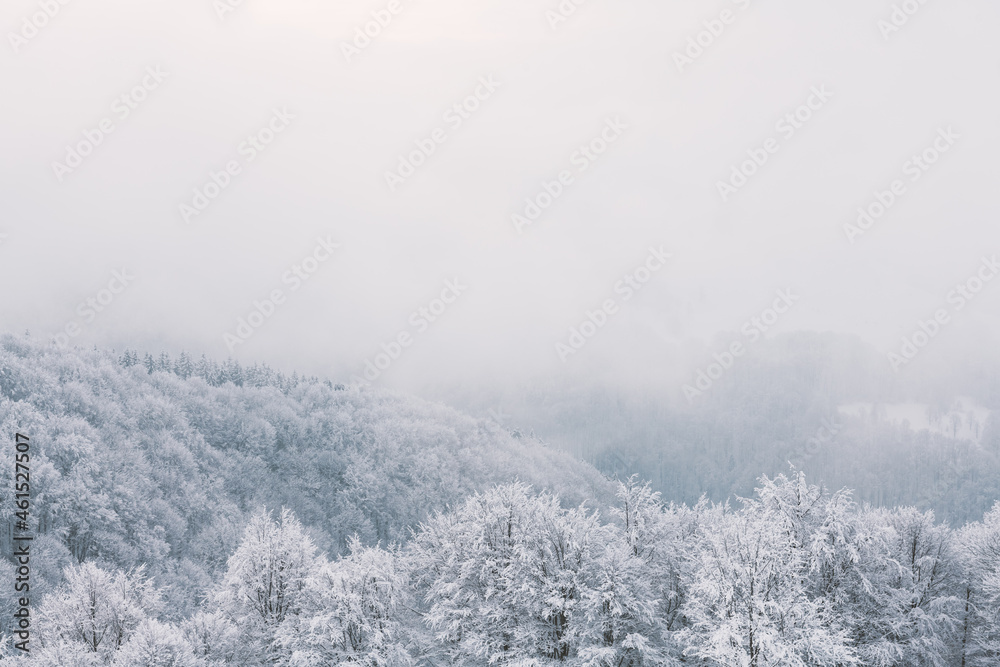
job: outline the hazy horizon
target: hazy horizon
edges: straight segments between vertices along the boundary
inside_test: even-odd
[[[961,310],[948,295],[1000,249],[992,185],[997,176],[999,94],[988,84],[1000,63],[1000,49],[987,33],[1000,9],[984,0],[924,5],[897,30],[886,32],[892,1],[808,7],[786,2],[583,3],[564,21],[549,25],[556,0],[521,5],[399,2],[387,25],[364,48],[346,49],[366,22],[386,15],[388,1],[329,7],[319,2],[246,0],[219,16],[213,2],[68,2],[27,39],[24,24],[49,4],[16,0],[3,13],[0,79],[12,101],[1,110],[4,145],[0,267],[6,289],[0,330],[50,338],[75,322],[81,328],[70,344],[194,351],[333,377],[360,375],[390,341],[409,333],[413,342],[377,380],[398,387],[580,377],[672,385],[689,382],[734,340],[753,345],[741,328],[772,306],[779,290],[791,290],[795,303],[765,332],[815,331],[858,335],[885,357],[943,308],[949,320],[902,374],[937,358],[988,356],[999,325],[1000,284],[989,283]],[[224,339],[276,288],[287,298],[247,341],[229,347]],[[605,326],[564,362],[557,348],[610,298],[616,301]],[[906,188],[861,236],[844,230],[898,178]],[[135,279],[89,322],[79,308],[124,270]],[[628,301],[619,281],[646,263],[652,250],[672,255]],[[778,147],[737,192],[719,192],[735,166],[762,154],[771,138]],[[114,128],[71,172],[56,166],[106,118]],[[323,244],[340,245],[299,288],[286,273]],[[435,151],[410,175],[388,184],[385,173],[430,140]],[[425,329],[418,314],[457,278],[460,295]],[[525,201],[547,191],[555,201],[529,226]],[[228,185],[195,216],[195,191],[213,182]],[[697,58],[677,60],[701,32],[720,28]],[[910,160],[936,143],[948,149],[924,171]],[[274,141],[253,149],[247,137],[269,128]],[[781,120],[811,103],[805,122]],[[593,141],[607,149],[589,157],[579,147]]]

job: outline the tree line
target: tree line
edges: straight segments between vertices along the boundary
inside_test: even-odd
[[[606,516],[585,506],[565,507],[554,494],[516,482],[496,486],[422,522],[405,545],[366,546],[354,539],[347,554],[332,559],[320,553],[292,511],[258,512],[251,518],[221,577],[210,587],[195,614],[175,624],[159,620],[163,597],[143,569],[110,571],[89,563],[68,567],[64,584],[44,597],[33,665],[163,667],[364,665],[368,667],[423,665],[585,665],[591,667],[637,667],[649,665],[751,666],[993,666],[1000,662],[1000,503],[980,521],[955,530],[912,508],[881,509],[856,505],[849,491],[827,493],[796,472],[760,480],[754,495],[733,506],[704,501],[692,506],[667,504],[634,477],[618,485],[617,501]]]

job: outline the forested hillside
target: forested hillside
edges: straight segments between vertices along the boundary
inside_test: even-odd
[[[719,502],[669,503],[637,476],[614,484],[588,464],[494,420],[476,420],[447,407],[379,390],[284,375],[266,367],[98,350],[62,350],[21,337],[0,337],[0,424],[10,440],[2,455],[5,554],[14,551],[14,433],[31,437],[31,657],[11,649],[16,596],[9,585],[0,596],[5,635],[0,641],[0,664],[39,667],[177,667],[358,665],[368,667],[577,665],[581,667],[844,667],[988,667],[1000,663],[1000,506],[985,469],[954,489],[963,504],[976,492],[986,515],[963,526],[884,496],[877,507],[808,482],[801,469],[755,479],[751,492]],[[806,374],[791,395],[766,386],[749,401],[728,402],[732,386],[699,410],[688,410],[687,454],[655,461],[654,482],[688,494],[727,483],[723,470],[739,481],[787,441],[761,452],[756,445],[782,433],[781,410],[823,415],[803,392],[815,379]],[[946,445],[956,466],[989,454],[987,436],[974,442],[899,433],[909,459],[890,448],[870,475],[923,475]],[[596,398],[589,418],[566,428],[622,444],[613,472],[641,464],[609,430]],[[788,457],[853,471],[858,463],[799,447]],[[777,420],[773,430],[754,409],[726,416],[721,406],[749,404]],[[717,435],[735,424],[757,424],[750,437]],[[15,562],[0,560],[0,580],[15,581]],[[584,413],[565,403],[566,415]]]
[[[190,613],[236,547],[250,516],[260,508],[293,510],[317,549],[333,557],[345,553],[352,536],[367,544],[402,542],[430,513],[464,501],[471,493],[514,479],[556,492],[571,506],[587,500],[600,504],[612,499],[609,483],[590,466],[490,421],[477,421],[446,407],[390,393],[286,376],[263,367],[178,358],[139,356],[130,351],[60,350],[24,337],[0,337],[0,431],[8,443],[0,449],[4,480],[0,496],[5,521],[0,540],[5,554],[11,554],[15,432],[31,437],[32,528],[37,531],[32,560],[33,591],[42,593],[61,580],[63,567],[86,562],[127,570],[143,565],[165,590],[165,615],[177,619]]]

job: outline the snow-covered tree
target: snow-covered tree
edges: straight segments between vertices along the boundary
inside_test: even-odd
[[[102,660],[107,660],[124,645],[143,621],[159,612],[161,607],[160,597],[151,580],[146,577],[144,566],[132,572],[108,572],[90,563],[65,569],[65,582],[61,589],[45,597],[40,607],[39,644],[54,651],[69,653],[82,651],[96,655]]]
[[[205,667],[206,663],[195,656],[191,646],[186,640],[183,633],[175,626],[162,623],[153,619],[147,619],[136,628],[129,639],[116,654],[112,663],[113,667]]]
[[[607,544],[587,570],[587,580],[583,589],[582,613],[574,620],[580,636],[580,656],[586,665],[613,667],[628,667],[646,664],[658,664],[662,659],[662,619],[657,617],[657,596],[654,591],[654,583],[649,562],[637,556],[617,527],[607,526],[603,530]]]
[[[967,525],[959,533],[957,537],[963,568],[962,585],[959,596],[962,609],[962,622],[960,632],[960,651],[963,663],[969,667],[984,667],[1000,664],[1000,501],[984,517],[983,521]]]
[[[353,539],[349,556],[320,566],[314,574],[307,578],[299,615],[286,619],[279,633],[280,642],[290,655],[287,663],[294,667],[319,667],[323,665],[357,665],[367,667],[389,667],[409,664],[410,658],[405,649],[405,629],[400,617],[401,607],[408,600],[408,575],[396,554],[378,547],[366,548]]]
[[[680,590],[674,575],[677,575],[671,520],[675,515],[664,511],[657,494],[634,476],[618,485],[618,505],[611,510],[619,522],[602,527],[599,543],[605,546],[592,552],[592,564],[585,568],[586,579],[583,588],[583,612],[577,621],[580,637],[580,656],[586,664],[616,667],[659,663],[665,660],[664,634],[669,630],[674,611],[679,605]]]
[[[238,628],[250,659],[264,662],[276,659],[278,654],[274,643],[276,630],[289,615],[298,612],[302,594],[308,578],[313,575],[317,565],[316,548],[300,523],[289,510],[283,508],[276,522],[269,512],[260,511],[252,517],[245,531],[242,542],[228,562],[228,569],[212,599]]]
[[[825,665],[833,666],[857,664],[845,632],[839,630],[823,600],[809,598],[807,577],[808,563],[794,531],[766,501],[747,499],[740,513],[717,507],[705,515],[701,545],[691,556],[696,561],[685,611],[692,625],[683,632],[687,642],[687,654],[724,667],[760,667],[775,665],[798,667]]]
[[[199,611],[180,625],[187,642],[196,656],[200,657],[211,664],[239,664],[244,656],[245,650],[240,641],[240,633],[238,628],[224,613],[217,611],[211,612]]]
[[[547,493],[532,495],[525,485],[514,482],[475,496],[453,513],[437,516],[422,527],[415,546],[418,585],[427,605],[425,619],[445,659],[458,663],[474,662],[507,663],[528,660],[561,660],[573,654],[577,632],[575,621],[583,597],[584,570],[591,561],[597,533],[597,516],[582,509],[563,510],[557,498]]]
[[[878,667],[894,665],[929,665],[945,667],[952,663],[954,654],[953,644],[961,615],[961,604],[956,594],[959,590],[960,572],[951,531],[946,525],[936,524],[932,512],[922,513],[913,508],[899,508],[891,510],[866,510],[858,517],[870,539],[857,566],[857,574],[863,578],[863,588],[856,588],[856,599],[861,610],[855,632],[860,656],[868,664]]]
[[[87,649],[85,645],[79,642],[73,642],[60,639],[32,647],[30,659],[12,657],[1,662],[2,667],[16,667],[20,665],[29,665],[33,667],[103,667],[107,664],[101,656],[94,652]]]

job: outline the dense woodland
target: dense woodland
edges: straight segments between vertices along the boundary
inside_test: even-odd
[[[619,484],[617,503],[607,517],[584,507],[565,507],[556,496],[516,483],[499,485],[423,522],[406,546],[370,547],[352,539],[348,554],[332,559],[319,552],[306,530],[289,510],[252,515],[224,569],[192,616],[175,622],[164,621],[164,592],[142,566],[125,571],[88,561],[65,568],[65,581],[45,596],[38,611],[33,665],[147,667],[233,665],[567,665],[618,667],[648,665],[753,666],[994,666],[1000,658],[1000,503],[980,522],[954,531],[912,508],[887,510],[856,506],[848,492],[824,493],[799,474],[762,480],[755,494],[734,508],[726,505],[664,506],[654,492],[633,480]]]
[[[250,516],[262,508],[289,508],[306,527],[317,548],[333,557],[347,552],[350,539],[356,535],[364,544],[403,542],[422,519],[492,485],[517,479],[559,493],[568,504],[609,502],[614,495],[607,480],[590,466],[526,437],[515,436],[491,420],[475,420],[447,407],[396,394],[283,375],[265,367],[241,368],[237,363],[135,355],[132,351],[61,350],[26,337],[0,336],[0,429],[10,441],[0,451],[4,482],[0,490],[0,507],[5,519],[0,537],[3,554],[11,554],[15,431],[31,437],[32,526],[37,532],[31,569],[39,594],[63,579],[62,570],[71,563],[95,562],[127,570],[146,565],[146,572],[167,587],[165,610],[173,619],[188,615],[234,551]]]
[[[409,397],[204,359],[93,350],[60,350],[23,337],[0,337],[0,421],[6,434],[27,433],[32,444],[32,655],[28,662],[12,654],[7,623],[3,664],[87,666],[343,665],[585,665],[592,667],[675,665],[742,667],[829,665],[976,667],[1000,664],[1000,505],[990,504],[970,523],[942,522],[923,508],[870,504],[846,490],[828,491],[799,469],[759,478],[745,496],[671,503],[638,477],[614,483],[593,467],[512,428]],[[4,550],[11,554],[13,440],[3,451]],[[704,484],[697,476],[712,470],[675,459],[677,483]],[[14,592],[3,586],[0,614],[11,620]],[[4,559],[0,579],[14,580],[14,565]]]

